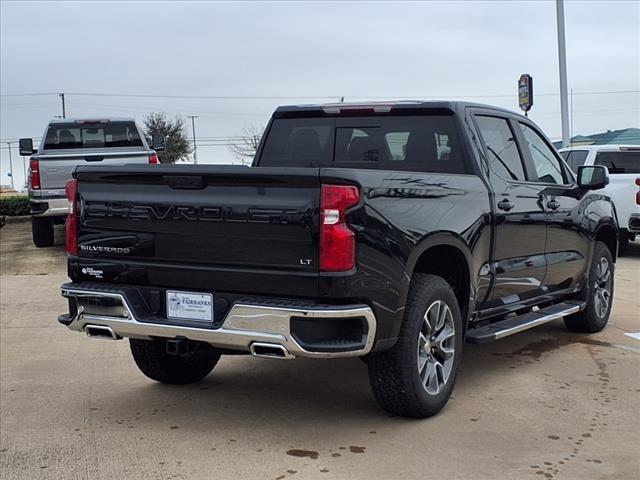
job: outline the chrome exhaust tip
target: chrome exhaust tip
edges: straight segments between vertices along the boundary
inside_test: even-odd
[[[291,359],[295,357],[283,346],[278,344],[263,343],[255,342],[250,345],[250,351],[252,355],[256,357],[266,358],[287,359]]]
[[[85,332],[88,337],[93,338],[112,340],[117,340],[121,339],[110,327],[98,325],[85,325]]]

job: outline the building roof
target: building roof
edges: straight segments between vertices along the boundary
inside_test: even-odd
[[[640,145],[640,128],[625,128],[627,129],[615,130],[610,130],[606,132],[598,133],[586,136],[580,135],[573,136],[571,139],[571,146],[578,145],[605,145],[612,144],[635,145]],[[563,142],[557,141],[552,144],[557,148],[561,148]]]

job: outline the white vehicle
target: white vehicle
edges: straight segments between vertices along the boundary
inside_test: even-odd
[[[581,165],[603,165],[608,168],[610,176],[610,184],[602,191],[611,197],[617,211],[619,226],[619,241],[621,250],[640,233],[640,146],[622,145],[593,145],[589,146],[576,146],[558,150],[561,155],[575,173]]]
[[[53,245],[54,240],[53,223],[63,223],[70,207],[65,192],[65,182],[71,178],[74,167],[92,162],[102,164],[119,165],[133,163],[158,163],[157,151],[164,149],[164,139],[163,135],[153,134],[154,140],[146,139],[140,126],[132,118],[108,118],[104,119],[67,119],[53,120],[48,125],[36,152],[31,138],[20,139],[20,155],[30,156],[30,163],[28,188],[32,221],[32,231],[34,244],[38,247],[48,247]]]

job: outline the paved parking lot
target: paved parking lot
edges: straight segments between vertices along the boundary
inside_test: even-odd
[[[614,309],[609,328],[592,336],[570,334],[558,321],[487,346],[466,345],[461,370],[452,400],[438,416],[422,421],[394,418],[379,409],[369,389],[365,364],[358,359],[325,361],[303,359],[289,362],[226,356],[204,382],[184,387],[163,386],[141,376],[130,358],[128,343],[93,340],[67,331],[56,323],[56,316],[66,308],[57,288],[66,279],[63,247],[36,250],[30,243],[28,222],[1,228],[0,443],[0,476],[4,479],[70,478],[77,479],[295,479],[437,479],[640,479],[640,341],[623,334],[640,331],[640,244],[636,243],[618,265]]]

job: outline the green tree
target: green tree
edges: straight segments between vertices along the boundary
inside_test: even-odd
[[[159,163],[173,163],[180,161],[188,160],[193,148],[189,143],[185,126],[184,119],[178,115],[171,121],[164,112],[152,112],[145,118],[144,122],[145,136],[150,139],[153,133],[162,133],[165,137],[166,147],[164,151],[158,152]]]

